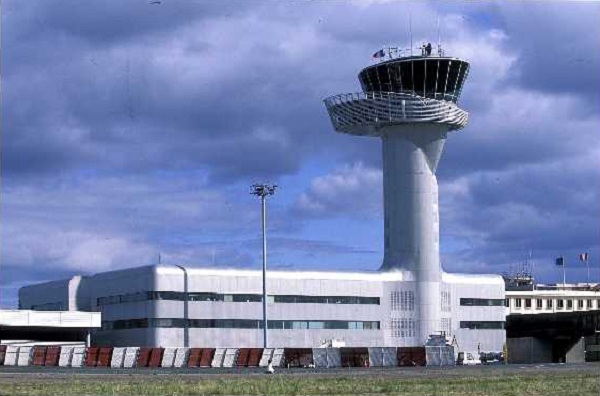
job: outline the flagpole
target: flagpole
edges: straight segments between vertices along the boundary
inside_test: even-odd
[[[584,262],[586,263],[587,273],[587,287],[589,290],[590,284],[590,278],[589,265],[587,260]]]
[[[566,290],[566,270],[565,268],[566,266],[564,261],[564,257],[563,260],[563,266],[562,264],[563,272],[563,290]]]
[[[564,263],[563,265],[563,290],[566,290],[566,276]]]

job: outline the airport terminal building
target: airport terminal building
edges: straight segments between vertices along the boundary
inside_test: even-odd
[[[19,298],[22,309],[66,309],[86,311],[102,312],[102,328],[92,334],[92,343],[96,345],[127,346],[262,347],[262,271],[231,269],[207,269],[165,265],[157,265],[102,273],[87,277],[77,276],[67,280],[21,287]],[[367,272],[363,273],[268,271],[269,347],[316,347],[328,340],[341,340],[348,346],[407,346],[422,345],[426,340],[419,339],[415,311],[415,281],[408,272]],[[500,351],[505,341],[504,281],[500,275],[462,275],[442,273],[441,313],[440,330],[462,350],[477,350]]]
[[[448,134],[467,125],[468,115],[457,103],[471,67],[467,61],[445,55],[440,46],[435,54],[429,43],[418,57],[394,48],[379,51],[373,56],[380,61],[363,69],[358,75],[363,92],[337,94],[324,100],[333,128],[339,133],[382,139],[384,256],[379,272],[364,273],[272,271],[268,273],[267,292],[269,347],[317,347],[331,340],[341,340],[348,346],[422,346],[430,335],[445,334],[460,351],[501,351],[505,341],[504,280],[498,275],[462,275],[445,273],[441,268],[439,250],[439,210],[436,172]],[[94,334],[93,341],[97,345],[130,346],[262,347],[262,272],[236,269],[203,269],[193,267],[158,265],[111,272],[25,287],[20,290],[20,304],[23,309],[75,309],[102,312],[102,328]]]

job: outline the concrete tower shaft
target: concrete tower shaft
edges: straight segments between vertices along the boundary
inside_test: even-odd
[[[415,281],[415,307],[419,340],[426,340],[428,335],[437,333],[440,329],[440,283],[441,273],[439,253],[439,230],[438,189],[435,171],[443,150],[447,127],[442,124],[429,124],[425,125],[402,125],[385,127],[382,135],[383,169],[384,225],[384,256],[381,271],[406,270],[413,274]]]
[[[447,126],[438,124],[416,126],[412,125],[389,126],[382,129],[384,221],[384,257],[381,270],[403,269],[416,272],[418,280],[439,280],[439,224],[437,183],[435,172],[445,144]]]
[[[469,64],[459,59],[428,56],[391,59],[363,69],[359,76],[364,92],[338,95],[324,100],[335,129],[340,132],[358,135],[376,136],[382,138],[384,217],[384,256],[381,271],[404,271],[415,280],[415,318],[418,324],[416,334],[420,343],[440,330],[440,281],[438,187],[435,174],[442,154],[448,131],[463,128],[469,115],[456,105],[469,69]]]

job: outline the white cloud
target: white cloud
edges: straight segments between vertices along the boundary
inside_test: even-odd
[[[326,175],[315,178],[311,183],[310,188],[299,196],[296,202],[296,209],[302,214],[328,216],[332,215],[359,216],[371,216],[380,212],[382,204],[381,200],[382,174],[380,170],[366,167],[361,163],[356,163],[351,166],[347,165],[337,169]]]

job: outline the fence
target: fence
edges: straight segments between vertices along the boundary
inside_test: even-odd
[[[254,367],[267,367],[269,359],[274,367],[316,367],[320,368],[351,367],[437,366],[455,364],[453,346],[420,347],[320,348],[183,348],[106,347],[38,346],[22,346],[0,345],[0,365],[11,366],[47,366],[101,368],[159,368],[197,368],[220,367],[240,369]]]

